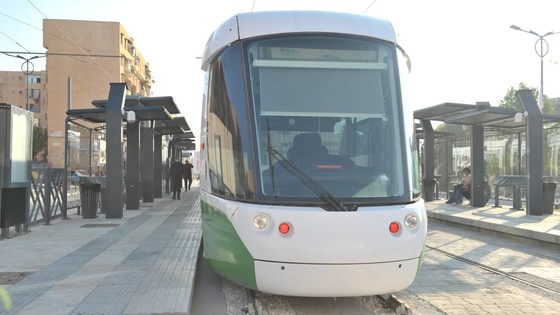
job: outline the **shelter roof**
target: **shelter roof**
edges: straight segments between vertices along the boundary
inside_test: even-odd
[[[414,112],[414,118],[421,120],[431,120],[442,121],[447,124],[475,125],[479,125],[490,128],[517,129],[526,128],[526,123],[525,119],[515,120],[516,115],[520,115],[524,118],[524,113],[511,108],[484,106],[468,104],[450,103],[444,103],[438,105],[418,110]],[[556,122],[560,122],[560,115],[553,115],[543,114],[543,124]]]
[[[125,110],[130,110],[133,108],[143,106],[162,106],[171,114],[179,114],[180,112],[172,97],[171,96],[153,97],[144,97],[136,95],[126,96],[124,106]],[[91,102],[95,107],[100,108],[105,108],[109,100],[95,100]]]
[[[190,132],[190,127],[186,121],[185,117],[180,116],[178,117],[174,117],[169,120],[164,120],[156,121],[155,128],[154,126],[154,131],[162,135],[180,134],[184,134]]]
[[[174,117],[173,114],[179,114],[180,112],[172,97],[168,96],[160,97],[143,97],[135,95],[126,97],[124,107],[124,111],[135,111],[137,121],[156,121],[155,130],[160,134],[181,134],[191,131],[184,117]],[[66,112],[69,118],[80,119],[94,123],[106,123],[106,107],[109,100],[95,100],[91,102],[96,108],[78,109],[71,109]],[[123,116],[123,122],[127,119]]]

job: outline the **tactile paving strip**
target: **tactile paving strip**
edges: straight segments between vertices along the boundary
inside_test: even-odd
[[[188,312],[194,277],[197,256],[201,238],[199,199],[193,204],[185,203],[170,215],[109,275],[73,310],[72,314],[139,314]]]

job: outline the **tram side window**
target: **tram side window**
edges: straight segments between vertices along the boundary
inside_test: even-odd
[[[244,91],[244,81],[238,79],[243,72],[239,62],[240,56],[240,46],[232,45],[210,66],[210,77],[208,99],[208,113],[207,118],[208,130],[212,133],[207,135],[208,143],[208,167],[212,193],[229,198],[245,200],[254,198],[254,181],[250,170],[252,166],[249,124],[244,113],[247,109]]]

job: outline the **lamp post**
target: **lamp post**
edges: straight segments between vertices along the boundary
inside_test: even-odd
[[[558,34],[558,32],[551,31],[541,35],[531,30],[525,30],[515,25],[511,25],[510,28],[519,31],[525,32],[534,35],[538,37],[537,41],[535,43],[535,51],[540,58],[541,59],[540,64],[540,87],[538,105],[542,112],[543,111],[544,103],[543,76],[543,61],[544,57],[548,54],[549,48],[548,42],[546,41],[544,37],[555,34]]]
[[[18,54],[19,55],[15,55],[5,52],[1,52],[4,54],[8,56],[18,58],[24,60],[24,61],[21,66],[21,70],[24,75],[25,73],[26,79],[26,97],[25,95],[26,101],[25,99],[26,105],[26,110],[29,110],[29,75],[33,74],[34,70],[34,64],[30,61],[37,58],[46,57],[44,56],[35,56],[28,58],[26,58]]]
[[[25,60],[21,67],[22,72],[26,75],[26,110],[30,110],[29,101],[29,75],[33,74],[34,70],[34,66],[31,62],[32,59],[35,59],[41,57],[39,56],[34,56],[30,58],[26,58],[21,56],[22,55],[16,55],[16,57]]]

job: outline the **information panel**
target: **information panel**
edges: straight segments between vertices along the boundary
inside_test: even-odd
[[[11,171],[11,182],[13,183],[30,182],[31,167],[32,143],[32,113],[21,109],[12,105],[11,126],[12,128],[10,145]]]

